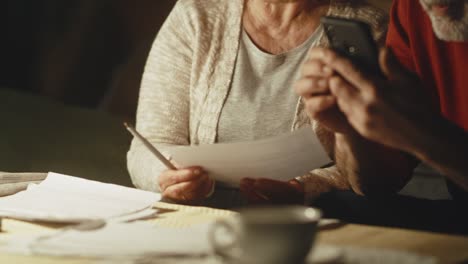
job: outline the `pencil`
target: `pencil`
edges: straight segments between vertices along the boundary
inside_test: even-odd
[[[145,147],[159,159],[168,169],[177,170],[177,168],[168,160],[145,138],[139,133],[130,125],[126,123],[124,123],[124,125],[129,132],[136,138],[141,141]]]

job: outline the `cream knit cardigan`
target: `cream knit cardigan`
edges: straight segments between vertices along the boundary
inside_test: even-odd
[[[137,129],[151,142],[164,150],[164,145],[183,145],[212,144],[216,142],[218,121],[230,88],[240,41],[244,0],[179,0],[159,32],[148,58],[142,82],[137,113]],[[128,153],[128,168],[135,187],[151,191],[158,191],[157,178],[164,168],[140,143],[134,140]],[[360,19],[368,23],[372,26],[376,40],[383,40],[387,20],[383,12],[367,5],[333,0],[328,15]],[[311,123],[305,111],[303,103],[299,100],[291,129],[294,130]],[[322,32],[317,42],[319,46],[327,46],[328,43]]]

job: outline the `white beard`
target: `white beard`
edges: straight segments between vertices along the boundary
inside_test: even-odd
[[[447,16],[443,17],[434,15],[431,11],[429,7],[428,2],[435,2],[437,1],[425,0],[419,0],[424,9],[430,17],[435,35],[440,39],[446,41],[460,42],[464,42],[468,41],[468,1],[464,1],[463,6],[463,17],[455,19]]]

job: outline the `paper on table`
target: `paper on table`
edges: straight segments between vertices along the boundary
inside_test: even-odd
[[[63,222],[72,223],[93,220],[107,219],[137,212],[151,207],[161,198],[159,194],[139,190],[111,184],[107,184],[74,177],[57,174],[53,173],[49,173],[46,179],[34,188],[30,188],[26,191],[21,192],[11,196],[0,198],[0,216],[24,220],[33,220],[56,222]]]
[[[0,184],[7,184],[25,182],[37,182],[41,181],[45,179],[47,175],[46,173],[14,173],[0,172]]]
[[[207,254],[211,252],[211,247],[208,240],[208,231],[211,224],[203,224],[188,228],[177,228],[159,227],[147,222],[136,222],[131,224],[115,223],[107,223],[104,227],[91,231],[81,231],[70,229],[64,231],[60,231],[54,235],[42,237],[34,241],[30,242],[31,253],[64,256],[111,257],[116,257],[154,255],[196,255]]]
[[[14,173],[0,172],[0,196],[5,196],[14,194],[27,188],[29,184],[34,183],[39,183],[46,178],[47,174],[45,173]]]
[[[239,184],[240,179],[245,177],[258,178],[267,178],[279,180],[288,180],[298,176],[304,175],[311,170],[318,168],[330,162],[330,160],[323,148],[317,137],[309,125],[294,132],[268,139],[248,142],[203,145],[190,147],[181,147],[169,148],[167,151],[176,162],[181,166],[201,166],[216,180],[236,186]]]
[[[29,185],[34,184],[38,184],[41,182],[39,181],[28,181],[28,182],[8,183],[0,184],[0,197],[11,195],[27,189]]]

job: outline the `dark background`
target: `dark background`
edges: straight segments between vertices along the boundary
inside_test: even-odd
[[[139,84],[145,60],[152,42],[159,28],[174,4],[174,0],[43,0],[1,0],[0,5],[0,31],[3,35],[0,45],[0,86],[45,95],[68,104],[77,105],[92,108],[100,108],[121,116],[133,118],[136,105]]]

